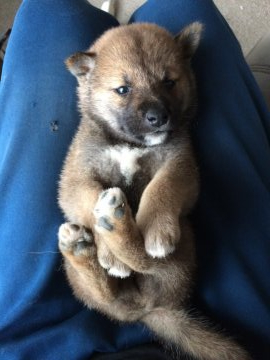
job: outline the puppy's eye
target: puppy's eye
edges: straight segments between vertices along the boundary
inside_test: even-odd
[[[163,83],[168,89],[171,89],[175,86],[176,82],[175,80],[169,79],[165,79],[164,78]]]
[[[120,87],[115,89],[116,92],[120,95],[125,95],[130,92],[130,87],[128,86],[122,86]]]

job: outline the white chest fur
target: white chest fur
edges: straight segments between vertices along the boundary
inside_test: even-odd
[[[121,173],[124,178],[127,185],[131,185],[134,174],[141,168],[138,161],[143,155],[146,150],[145,149],[133,148],[128,146],[124,146],[116,145],[117,146],[112,146],[106,149],[106,156],[108,156],[112,162],[118,164],[120,168]]]

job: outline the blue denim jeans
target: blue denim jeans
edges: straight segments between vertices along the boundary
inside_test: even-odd
[[[63,219],[57,204],[57,184],[64,157],[79,121],[79,116],[76,105],[76,81],[65,69],[64,60],[74,52],[86,49],[103,31],[118,24],[114,18],[88,4],[87,0],[24,0],[16,18],[6,54],[0,86],[0,198],[0,358],[4,360],[33,359],[89,359],[94,352],[112,352],[151,341],[152,336],[141,324],[121,325],[110,321],[101,315],[82,306],[73,296],[61,267],[61,258],[57,246],[57,230]],[[228,25],[210,0],[149,0],[132,15],[131,21],[154,22],[176,33],[188,23],[199,19],[205,26],[203,38],[193,62],[197,78],[199,98],[199,112],[193,127],[193,136],[201,174],[201,193],[194,216],[198,256],[198,272],[194,303],[196,307],[226,328],[244,344],[253,355],[254,359],[265,360],[270,358],[270,163],[269,131],[270,117],[261,94],[245,61],[238,43]]]

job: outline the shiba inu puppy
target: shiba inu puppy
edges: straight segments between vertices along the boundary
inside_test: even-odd
[[[190,61],[199,43],[202,29],[201,23],[193,23],[174,37],[164,29],[152,24],[136,24],[118,27],[108,31],[95,42],[87,52],[76,53],[67,60],[67,65],[72,74],[77,77],[79,103],[82,119],[69,151],[62,171],[59,189],[59,203],[68,221],[59,228],[59,247],[64,257],[67,276],[75,295],[91,308],[95,308],[112,318],[127,322],[139,321],[144,323],[166,342],[174,344],[193,357],[206,360],[250,359],[245,351],[229,339],[210,329],[188,314],[186,307],[192,285],[192,278],[195,267],[195,256],[193,235],[187,217],[194,205],[198,195],[198,173],[189,135],[189,127],[196,111],[196,87]]]

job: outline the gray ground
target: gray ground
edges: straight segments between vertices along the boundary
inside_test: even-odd
[[[217,5],[233,29],[241,44],[245,54],[254,46],[258,39],[268,32],[270,32],[270,0],[214,0]],[[0,0],[0,34],[12,23],[15,12],[22,0]],[[144,2],[146,0],[116,0],[117,4],[117,16],[121,22],[125,22],[134,9]],[[104,0],[89,0],[92,4],[99,6]]]

